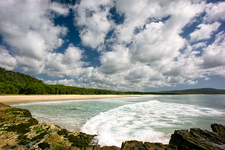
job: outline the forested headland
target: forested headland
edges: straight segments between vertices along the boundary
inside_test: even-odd
[[[0,94],[27,94],[25,95],[32,94],[85,94],[89,95],[102,94],[125,94],[124,92],[107,90],[99,89],[94,89],[75,87],[71,86],[57,85],[51,85],[43,83],[43,81],[31,76],[27,75],[17,72],[5,70],[4,68],[0,68]]]

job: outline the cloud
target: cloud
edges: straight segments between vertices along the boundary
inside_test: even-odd
[[[204,42],[199,42],[197,43],[192,46],[194,48],[192,49],[197,49],[202,47],[206,47],[206,43]]]
[[[107,17],[108,14],[110,9],[113,5],[113,1],[109,0],[101,1],[97,1],[99,2],[93,1],[83,0],[78,6],[78,4],[73,7],[73,9],[75,13],[75,20],[74,24],[80,28],[79,33],[80,31],[80,36],[83,45],[88,46],[94,49],[101,45],[102,44],[104,44],[104,40],[107,33],[111,30],[112,22],[109,21]]]
[[[125,47],[122,45],[114,45],[113,47],[113,51],[106,52],[105,51],[101,57],[101,62],[102,66],[100,68],[101,71],[107,74],[112,74],[122,70],[123,71],[130,66],[130,58],[129,49]]]
[[[91,83],[94,83],[100,87],[106,86],[104,87],[123,89],[120,87],[129,87],[132,89],[137,89],[142,90],[146,87],[152,86],[153,87],[168,86],[178,84],[196,84],[195,78],[204,77],[203,72],[200,68],[199,65],[203,60],[195,56],[199,52],[193,51],[191,47],[182,54],[180,50],[185,48],[188,42],[188,41],[180,36],[183,28],[194,18],[204,11],[205,2],[189,1],[176,2],[174,1],[133,1],[129,3],[123,1],[115,1],[117,13],[124,15],[125,20],[121,23],[117,25],[108,20],[111,25],[110,29],[113,29],[113,38],[111,37],[109,46],[110,50],[103,50],[102,54],[100,58],[101,66],[94,71],[86,80]],[[99,3],[95,5],[87,4],[83,6],[86,11],[77,21],[77,24],[83,21],[80,25],[84,25],[84,27],[80,33],[90,34],[87,40],[84,40],[85,35],[80,35],[83,42],[85,41],[94,48],[102,44],[105,33],[103,35],[100,43],[98,39],[103,32],[99,32],[98,36],[96,36],[97,33],[93,34],[88,30],[95,26],[86,22],[88,11],[90,15],[89,18],[93,19],[94,14],[100,14],[99,9],[100,4]],[[193,46],[193,50],[197,48],[207,46],[203,43]],[[93,35],[97,37],[93,41]],[[173,61],[176,57],[177,61]],[[199,72],[195,70],[199,68]],[[216,23],[212,25],[215,27]],[[135,82],[135,88],[133,85]]]
[[[17,61],[16,60],[13,56],[9,54],[8,50],[5,50],[7,49],[3,46],[0,46],[0,55],[1,53],[0,58],[0,67],[7,69],[5,70],[10,70],[14,69],[17,65]]]
[[[161,81],[165,79],[165,77],[163,77],[161,73],[147,65],[142,64],[138,64],[130,68],[127,72],[125,76],[125,80],[130,83],[136,83],[140,85],[141,86],[149,84],[154,83],[154,86],[156,86],[158,81]]]
[[[80,85],[73,79],[61,79],[59,80],[52,80],[54,81],[48,80],[44,81],[44,83],[53,85],[60,84],[61,85],[72,86],[81,87],[77,85]]]
[[[49,9],[55,12],[59,15],[67,16],[69,12],[68,6],[64,5],[54,2],[52,3],[51,3],[49,8],[51,8]]]
[[[24,71],[35,74],[37,73],[41,73],[41,67],[47,55],[55,49],[61,46],[63,42],[62,36],[66,35],[67,31],[67,28],[58,26],[55,26],[53,20],[54,14],[51,14],[49,10],[56,8],[60,8],[58,4],[54,3],[52,4],[47,1],[27,1],[19,1],[0,1],[0,33],[4,42],[10,46],[10,52],[17,60],[18,66],[25,70]],[[26,61],[30,63],[36,65],[28,65],[24,67]],[[63,15],[66,15],[66,12],[63,12]],[[67,10],[64,7],[63,10]]]
[[[209,71],[211,71],[210,74],[211,75],[218,75],[222,77],[225,77],[225,66],[223,66],[219,67],[213,68]]]
[[[64,64],[71,65],[78,65],[79,67],[78,62],[79,61],[82,59],[82,52],[83,54],[82,50],[81,50],[78,48],[73,46],[73,44],[70,44],[69,46],[65,51],[63,60]]]
[[[214,21],[225,21],[225,8],[224,10],[225,6],[225,2],[220,2],[216,3],[211,3],[207,4],[205,10],[206,14],[203,19],[204,19],[205,22],[209,22],[210,23]]]
[[[165,27],[164,23],[160,22],[158,23],[152,23],[148,25],[146,25],[146,29],[140,33],[135,36],[134,41],[131,45],[130,47],[132,55],[132,60],[150,64],[154,66],[155,65],[162,65],[166,63],[175,57],[179,56],[179,49],[183,47],[184,45],[184,40],[177,34],[171,34],[170,36],[166,36],[164,31]]]
[[[200,29],[197,29],[193,32],[190,34],[190,41],[193,42],[199,41],[204,39],[208,39],[211,38],[211,37],[213,33],[213,32],[217,31],[221,24],[222,23],[216,22],[215,23],[209,24],[199,24],[197,27]]]
[[[65,50],[64,54],[60,53],[50,53],[47,57],[46,62],[45,60],[45,65],[43,69],[43,73],[49,76],[56,77],[67,77],[76,78],[80,76],[85,73],[87,74],[88,73],[91,71],[92,71],[93,67],[84,68],[83,65],[86,63],[81,60],[83,57],[83,51],[81,50],[77,47],[74,47],[71,43],[68,48]]]
[[[203,68],[207,69],[208,68],[213,68],[223,66],[225,66],[225,50],[224,52],[225,46],[225,35],[224,31],[222,31],[216,35],[216,38],[214,42],[210,45],[209,45],[205,48],[204,49],[202,59],[203,57]]]

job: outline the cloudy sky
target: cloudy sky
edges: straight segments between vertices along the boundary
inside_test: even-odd
[[[225,89],[225,1],[207,0],[80,0],[82,1],[58,0],[53,1],[47,0],[0,0],[0,66],[8,70],[12,70],[31,75],[43,80],[47,84],[61,84],[73,86],[92,88],[102,88],[106,89],[127,91],[131,90],[136,91],[154,91],[195,88],[208,87]]]

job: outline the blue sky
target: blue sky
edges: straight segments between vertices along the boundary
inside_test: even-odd
[[[52,1],[44,0],[14,0],[10,1],[0,0],[0,66],[8,70],[12,70],[31,75],[43,80],[46,84],[62,84],[71,86],[117,90],[126,91],[155,91],[210,87],[214,88],[225,89],[225,1],[193,0],[100,0],[96,1],[92,0],[83,0],[79,1],[61,0]]]

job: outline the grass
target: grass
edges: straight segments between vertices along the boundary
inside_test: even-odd
[[[32,129],[36,131],[36,133],[41,133],[39,132],[45,131],[39,126],[37,126]]]
[[[55,145],[54,150],[62,150],[64,147],[64,142],[59,142]]]

